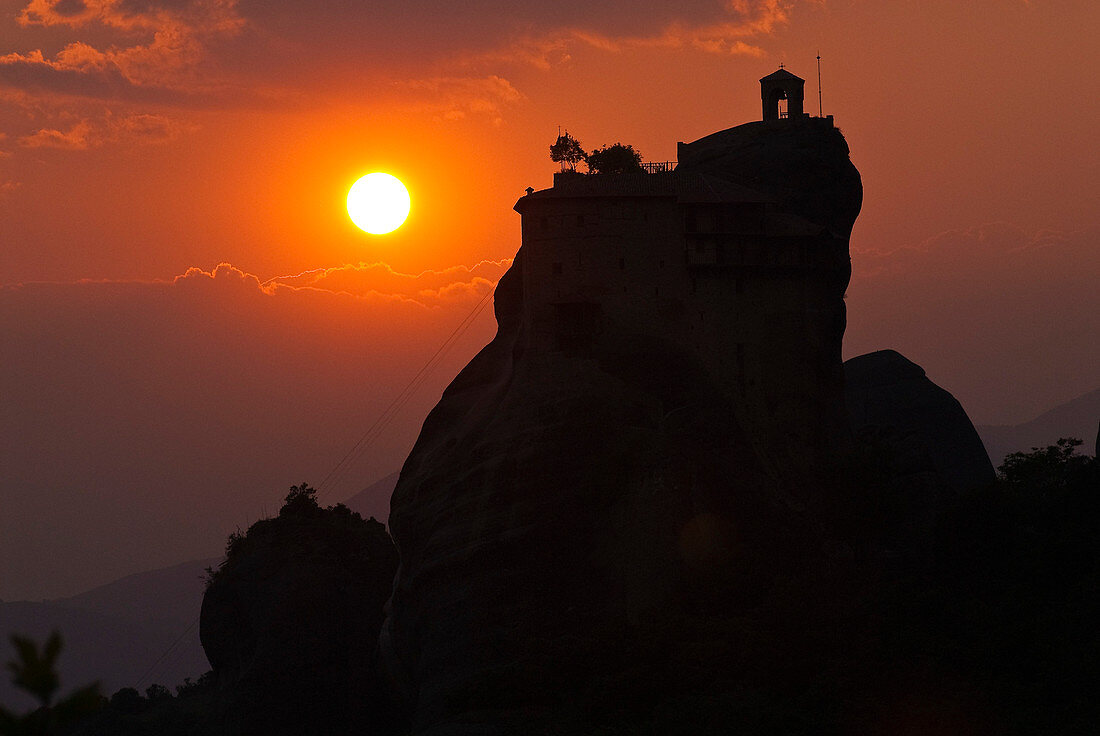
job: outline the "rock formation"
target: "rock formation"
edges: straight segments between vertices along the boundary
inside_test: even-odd
[[[948,392],[929,380],[921,367],[892,350],[883,350],[850,359],[844,363],[846,382],[845,395],[853,430],[857,436],[888,446],[897,465],[898,479],[908,486],[921,485],[933,493],[941,489],[954,494],[961,494],[988,485],[995,477],[992,465],[980,437],[959,402]]]
[[[850,478],[858,511],[851,514],[863,523],[863,544],[923,568],[932,563],[939,517],[972,493],[986,488],[994,482],[994,472],[981,440],[961,405],[951,394],[927,379],[924,369],[892,350],[884,350],[850,359],[844,365],[846,381],[845,396],[852,427],[857,443],[861,477]]]
[[[225,563],[215,572],[203,598],[199,636],[212,668],[217,689],[216,712],[210,714],[209,732],[231,736],[283,734],[383,734],[389,719],[372,671],[377,637],[396,562],[395,550],[381,522],[365,520],[342,506],[321,510],[311,498],[292,493],[278,517],[257,522],[245,534],[231,537]]]
[[[527,194],[516,206],[523,216],[523,246],[496,291],[497,336],[450,385],[426,422],[394,490],[390,520],[401,561],[380,642],[389,685],[409,710],[415,734],[592,733],[596,728],[674,722],[692,729],[747,701],[712,708],[706,699],[728,697],[730,680],[757,666],[750,641],[736,635],[738,615],[776,594],[775,580],[824,563],[848,435],[840,351],[850,264],[846,243],[863,194],[844,139],[827,118],[746,124],[680,147],[681,166],[669,173],[561,178],[553,189]]]

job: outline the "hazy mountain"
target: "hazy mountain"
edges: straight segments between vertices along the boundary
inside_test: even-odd
[[[1061,437],[1074,437],[1085,441],[1081,449],[1085,454],[1094,454],[1096,446],[1098,425],[1100,421],[1100,388],[1050,410],[1028,422],[1012,426],[996,425],[980,425],[976,427],[995,466],[999,466],[1007,454],[1029,450],[1033,447],[1043,447],[1053,444]]]
[[[61,631],[66,643],[59,663],[64,691],[99,679],[106,694],[128,686],[146,687],[153,681],[173,687],[188,677],[195,678],[210,668],[199,642],[198,621],[204,589],[205,568],[220,564],[221,557],[184,562],[167,568],[136,573],[68,598],[39,601],[0,602],[0,661],[8,661],[13,655],[8,636],[13,633],[27,635],[41,642],[55,629]],[[345,501],[346,505],[366,518],[373,516],[384,523],[388,517],[390,496],[400,473],[385,476]],[[0,702],[26,708],[32,703],[12,688],[9,678],[0,676]]]
[[[357,512],[365,519],[372,517],[382,522],[387,523],[390,507],[390,499],[401,471],[396,471],[373,483],[344,502],[351,510]]]
[[[132,575],[68,598],[45,601],[0,602],[0,660],[9,661],[13,655],[8,636],[12,633],[27,635],[40,642],[54,629],[61,632],[66,642],[59,661],[63,693],[98,679],[107,695],[127,685],[145,687],[152,682],[173,686],[210,669],[200,645],[197,625],[204,587],[204,568],[220,563],[220,557],[191,561],[165,568]],[[31,702],[13,689],[8,678],[0,676],[0,702],[24,708]]]

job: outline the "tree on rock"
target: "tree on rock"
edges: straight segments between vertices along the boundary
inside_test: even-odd
[[[199,637],[212,669],[216,692],[211,719],[218,723],[235,724],[224,736],[256,734],[288,734],[316,736],[350,733],[384,734],[395,719],[374,664],[380,631],[397,564],[397,552],[382,522],[365,519],[342,504],[320,507],[315,489],[304,483],[291,487],[277,517],[258,520],[244,532],[237,531],[228,539],[226,561],[211,571],[200,614]]]
[[[617,143],[594,150],[584,158],[590,173],[618,174],[627,173],[639,173],[643,171],[641,163],[641,154],[630,145],[617,142]]]
[[[560,163],[562,171],[574,171],[577,163],[586,159],[586,154],[578,140],[574,138],[567,132],[560,133],[555,143],[550,146],[550,157],[553,162]]]

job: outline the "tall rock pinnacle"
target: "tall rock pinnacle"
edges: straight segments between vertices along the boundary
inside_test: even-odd
[[[523,246],[496,291],[497,336],[454,380],[426,421],[393,494],[390,524],[402,559],[381,640],[385,674],[412,714],[413,733],[587,733],[602,720],[675,701],[682,688],[714,681],[743,660],[714,640],[750,601],[757,601],[778,571],[793,568],[825,543],[834,465],[851,443],[844,406],[841,343],[845,322],[843,298],[850,274],[848,235],[862,203],[861,180],[831,119],[803,117],[742,125],[679,147],[679,166],[669,173],[559,176],[554,188],[528,193],[515,205],[523,224]]]

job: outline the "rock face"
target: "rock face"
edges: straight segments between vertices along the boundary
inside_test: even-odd
[[[840,351],[849,263],[846,241],[861,201],[859,178],[840,133],[818,121],[786,125],[745,125],[681,148],[682,167],[671,174],[578,178],[520,199],[524,245],[496,291],[497,336],[455,379],[427,419],[393,494],[390,523],[402,559],[380,642],[388,684],[409,709],[414,734],[588,733],[637,721],[689,724],[712,732],[722,710],[708,707],[707,694],[747,667],[746,650],[728,635],[739,612],[760,602],[778,574],[801,568],[825,543],[823,499],[833,496],[831,462],[848,444]]]
[[[323,510],[311,502],[286,505],[278,517],[255,523],[244,536],[231,540],[228,558],[214,576],[204,596],[200,621],[200,638],[216,678],[217,710],[212,716],[212,731],[231,735],[387,733],[388,717],[373,670],[377,637],[396,564],[396,553],[383,525],[371,519],[366,521],[342,506]]]
[[[895,351],[883,350],[850,359],[844,363],[846,382],[846,402],[856,436],[888,444],[899,465],[898,472],[912,483],[922,482],[931,489],[942,489],[955,495],[986,486],[994,480],[994,471],[981,439],[961,405],[951,394],[928,379],[923,369]]]

